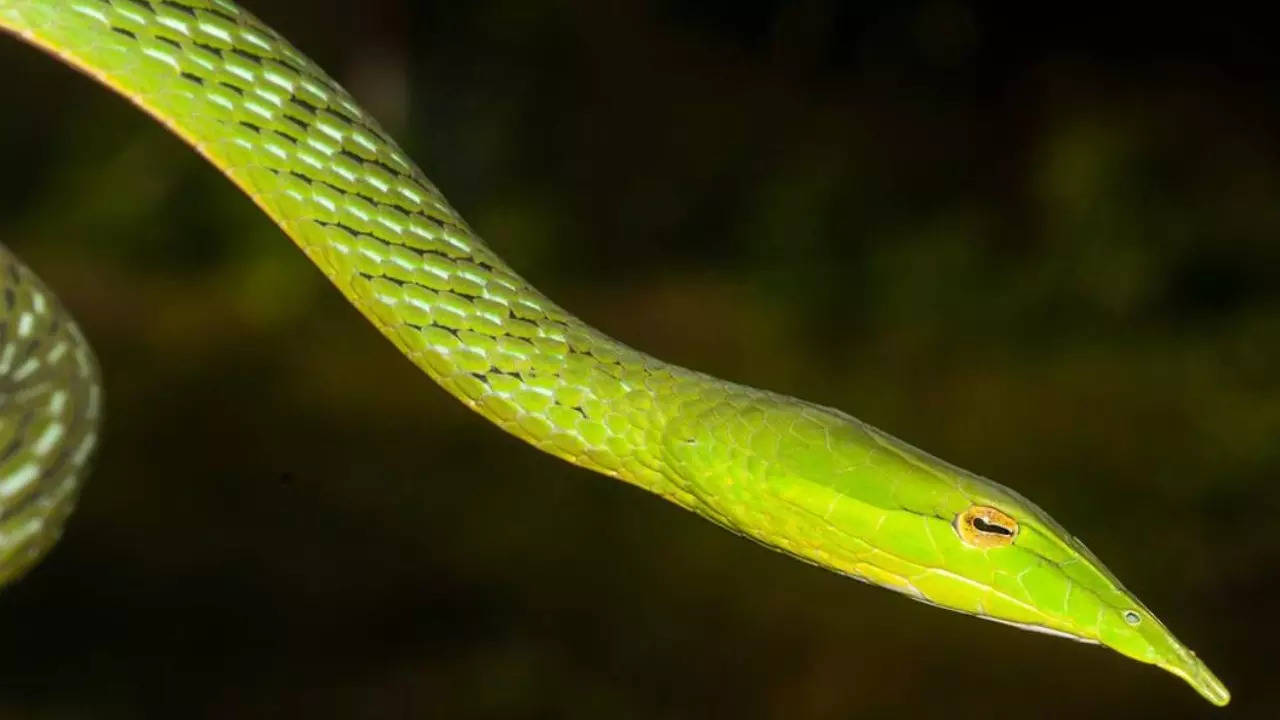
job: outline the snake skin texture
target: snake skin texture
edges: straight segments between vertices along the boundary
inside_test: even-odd
[[[95,446],[101,411],[101,392],[97,364],[87,341],[53,294],[8,249],[0,246],[0,273],[3,279],[0,295],[0,584],[16,579],[39,560],[59,538],[65,519],[72,509]]]
[[[528,284],[479,239],[417,167],[338,84],[266,25],[228,0],[0,0],[0,26],[100,80],[151,114],[203,154],[256,202],[374,325],[422,370],[471,409],[543,451],[651,491],[740,534],[806,561],[931,604],[1029,629],[1106,645],[1183,677],[1214,703],[1226,704],[1227,689],[1075,538],[1038,507],[1008,488],[954,467],[834,409],[732,383],[668,364],[623,345],[573,317]],[[99,403],[93,362],[73,326],[48,313],[53,298],[7,257],[13,300],[8,306],[0,365],[11,384],[5,431],[18,441],[0,469],[0,506],[6,530],[30,540],[0,544],[30,563],[55,537],[94,442]],[[36,380],[39,370],[77,376],[78,389],[62,394]],[[34,508],[43,504],[58,508],[52,521],[36,521]]]

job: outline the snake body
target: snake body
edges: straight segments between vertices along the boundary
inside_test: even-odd
[[[1035,630],[1101,644],[1173,672],[1218,705],[1230,698],[1224,686],[1073,535],[1012,490],[938,460],[837,410],[733,383],[666,363],[616,341],[563,310],[522,279],[474,233],[434,186],[347,92],[273,30],[229,0],[0,0],[0,27],[98,79],[148,112],[211,161],[270,216],[335,285],[402,353],[456,398],[511,434],[552,455],[643,488],[740,534],[806,561],[931,604]],[[16,577],[54,543],[92,449],[99,406],[95,364],[78,330],[39,282],[6,253],[0,260],[6,305],[0,331],[4,456],[0,458],[0,580]]]
[[[101,400],[97,366],[89,344],[56,298],[31,271],[8,250],[0,246],[0,377],[0,584],[12,580],[34,565],[58,539],[64,520],[71,511],[96,442]]]

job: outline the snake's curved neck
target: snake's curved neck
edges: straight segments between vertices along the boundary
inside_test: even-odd
[[[101,80],[170,127],[245,190],[327,276],[409,358],[460,400],[510,433],[569,461],[631,482],[692,508],[697,502],[674,482],[661,456],[641,449],[656,447],[666,423],[689,393],[670,393],[678,385],[700,397],[725,383],[667,364],[629,348],[565,312],[514,272],[477,237],[429,180],[343,88],[275,32],[239,6],[215,0],[23,0],[0,0],[0,24]]]

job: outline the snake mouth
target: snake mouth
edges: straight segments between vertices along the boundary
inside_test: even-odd
[[[1183,679],[1204,698],[1216,706],[1225,706],[1230,702],[1231,694],[1224,684],[1193,651],[1179,645],[1177,656],[1155,663],[1161,668]]]

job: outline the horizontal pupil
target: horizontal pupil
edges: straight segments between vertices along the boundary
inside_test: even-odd
[[[972,520],[972,525],[977,531],[1007,536],[1012,536],[1013,531],[1007,528],[997,524],[993,524],[980,517],[974,517]]]

